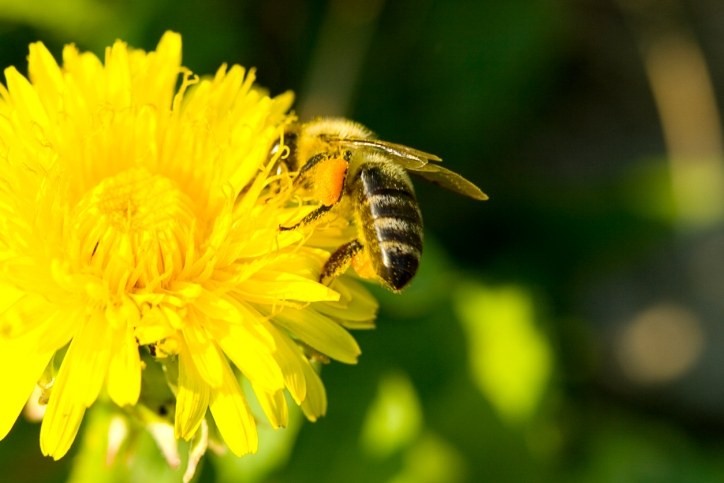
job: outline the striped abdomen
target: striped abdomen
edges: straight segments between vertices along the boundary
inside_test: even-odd
[[[411,180],[403,168],[391,162],[362,164],[354,175],[354,180],[348,184],[356,201],[356,207],[363,237],[362,243],[367,250],[376,272],[393,290],[402,290],[417,272],[422,251],[422,218],[415,196]]]

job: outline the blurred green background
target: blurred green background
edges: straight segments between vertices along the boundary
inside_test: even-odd
[[[418,192],[426,223],[426,254],[418,277],[402,296],[375,290],[382,304],[377,330],[355,334],[364,352],[357,367],[331,364],[322,369],[330,403],[327,417],[314,424],[296,421],[288,431],[262,434],[260,454],[248,458],[212,457],[205,459],[197,481],[344,482],[724,482],[724,163],[719,101],[724,89],[724,10],[720,0],[410,0],[246,1],[0,0],[0,66],[15,65],[25,72],[28,42],[42,39],[57,56],[65,42],[99,53],[117,38],[150,50],[167,28],[183,33],[185,65],[198,73],[213,73],[222,61],[258,67],[258,81],[275,95],[291,88],[297,93],[296,110],[303,119],[318,115],[344,115],[366,124],[383,138],[439,154],[449,167],[480,185],[492,198],[486,203],[474,202],[418,182]],[[37,425],[21,421],[0,445],[3,481],[151,481],[178,481],[179,473],[165,470],[154,446],[146,440],[141,473],[104,473],[101,434],[109,416],[101,409],[84,423],[88,434],[59,464],[40,457]]]

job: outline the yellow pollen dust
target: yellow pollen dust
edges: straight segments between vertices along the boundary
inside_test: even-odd
[[[196,217],[192,208],[192,200],[170,179],[150,172],[143,168],[132,168],[105,179],[97,185],[81,199],[74,212],[74,246],[78,262],[91,268],[92,272],[101,273],[109,288],[118,293],[125,293],[133,289],[154,288],[171,279],[183,266],[186,257],[193,248]]]

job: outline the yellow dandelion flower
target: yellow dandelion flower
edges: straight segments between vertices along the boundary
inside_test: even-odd
[[[324,388],[309,359],[314,352],[345,363],[354,363],[361,351],[346,329],[370,326],[377,304],[360,284],[342,276],[327,287],[316,280],[329,253],[313,235],[278,229],[305,207],[293,202],[289,174],[275,169],[284,149],[272,151],[290,120],[291,94],[272,98],[253,86],[254,74],[238,66],[220,68],[213,78],[199,79],[181,66],[181,37],[167,32],[153,53],[131,49],[119,41],[106,50],[104,61],[67,45],[60,65],[40,42],[30,45],[28,78],[12,67],[5,70],[6,85],[0,87],[0,366],[6,371],[0,403],[0,438],[8,433],[39,380],[48,400],[40,435],[41,451],[57,459],[69,451],[85,412],[99,397],[107,397],[121,407],[140,403],[142,380],[151,363],[165,364],[169,384],[176,398],[173,419],[176,438],[191,439],[209,413],[230,450],[239,455],[257,450],[256,416],[251,413],[239,381],[246,378],[271,426],[283,427],[287,420],[286,391],[312,421],[326,411]],[[339,245],[344,229],[332,227],[317,237]]]

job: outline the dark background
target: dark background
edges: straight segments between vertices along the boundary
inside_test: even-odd
[[[524,1],[402,0],[140,1],[79,0],[36,3],[0,0],[0,66],[15,65],[25,73],[28,42],[42,39],[57,57],[66,42],[98,53],[119,37],[140,48],[153,49],[165,29],[183,33],[184,65],[201,74],[211,74],[224,62],[257,67],[258,82],[274,94],[294,90],[298,116],[341,115],[363,122],[383,138],[432,152],[491,195],[487,203],[474,202],[418,181],[417,188],[426,224],[426,251],[418,278],[402,296],[375,290],[382,304],[377,330],[356,334],[364,353],[356,367],[332,364],[322,370],[331,405],[326,418],[262,440],[260,455],[243,459],[210,458],[202,468],[200,481],[259,480],[281,482],[539,482],[724,482],[724,182],[719,102],[724,88],[724,6],[719,0],[528,0]],[[0,467],[15,481],[85,481],[78,468],[88,461],[88,446],[76,440],[74,451],[58,464],[40,458],[37,425],[21,421],[0,446]]]

